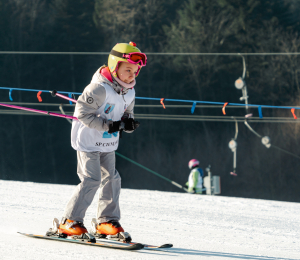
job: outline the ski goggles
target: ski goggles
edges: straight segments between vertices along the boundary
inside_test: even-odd
[[[128,62],[134,64],[139,64],[141,66],[146,66],[147,61],[147,57],[146,54],[138,52],[128,53],[121,53],[114,50],[113,49],[110,53],[110,54],[115,56],[121,58],[127,59]]]

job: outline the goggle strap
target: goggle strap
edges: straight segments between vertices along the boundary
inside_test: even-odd
[[[111,50],[110,54],[120,58],[124,58],[123,55],[123,53],[118,52],[114,50]]]
[[[111,50],[110,55],[112,55],[120,58],[127,59],[127,60],[131,58],[126,58],[125,55],[130,55],[130,53],[126,54],[127,53],[121,53],[114,50]],[[141,58],[141,63],[140,65],[142,66],[146,66],[146,63],[147,59],[145,55],[144,53],[145,60],[144,62]],[[140,61],[133,63],[135,64],[140,63],[138,62]],[[141,55],[143,55],[142,52]]]
[[[118,57],[127,59],[129,59],[125,57],[125,55],[129,55],[131,53],[121,53],[114,50],[111,50],[110,54],[115,56]]]

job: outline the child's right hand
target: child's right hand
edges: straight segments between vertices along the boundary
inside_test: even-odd
[[[109,129],[108,133],[111,134],[113,133],[121,130],[121,121],[109,121]]]

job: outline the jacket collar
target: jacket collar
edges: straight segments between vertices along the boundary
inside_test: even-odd
[[[107,66],[103,65],[97,70],[93,76],[91,83],[99,83],[104,82],[108,84],[110,86],[120,95],[126,95],[129,90],[119,84],[112,76]]]

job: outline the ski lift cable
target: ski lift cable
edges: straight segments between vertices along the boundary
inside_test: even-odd
[[[234,140],[237,140],[238,134],[238,122],[235,117],[231,117],[234,119],[235,123],[235,135]]]
[[[135,113],[135,116],[144,116],[157,117],[161,117],[163,118],[168,117],[173,118],[171,117],[179,118],[183,117],[184,118],[195,118],[193,119],[202,118],[206,118],[223,119],[227,120],[234,121],[237,119],[240,123],[241,122],[245,120],[245,117],[243,116],[234,116],[236,117],[230,116],[223,116],[203,115],[183,115],[163,114],[139,114]],[[279,120],[283,120],[281,121],[288,120],[300,122],[300,118],[296,120],[290,117],[291,118],[281,117],[265,117],[261,120],[267,119],[265,120],[274,120],[272,121]],[[260,120],[260,118],[258,117],[252,117],[247,120],[252,121],[255,119]]]
[[[295,157],[300,159],[300,156],[299,156],[295,154],[285,150],[279,147],[272,144],[271,147],[272,147],[281,151]]]
[[[246,119],[244,122],[244,123],[248,128],[250,131],[254,133],[257,137],[262,138],[262,136],[257,133],[248,123]]]
[[[193,121],[199,121],[222,122],[244,122],[244,118],[242,117],[235,120],[230,117],[208,116],[194,116],[194,117],[187,115],[167,115],[163,116],[158,114],[159,115],[155,115],[149,116],[149,114],[135,114],[135,118],[138,119],[160,120]],[[278,119],[272,118],[268,119],[264,118],[265,119],[260,119],[257,117],[251,119],[251,122],[256,123],[299,123],[300,119],[297,120],[293,119]],[[18,110],[17,111],[11,110],[0,109],[0,114],[15,115],[44,115],[42,114],[35,114],[31,112],[22,111]],[[73,112],[65,112],[66,115],[73,115]],[[53,113],[57,113],[60,111],[49,111]]]
[[[160,174],[159,174],[156,172],[140,164],[117,152],[115,152],[116,154],[117,155],[126,160],[127,160],[132,163],[148,171],[165,180],[181,189],[182,189],[187,192],[189,191],[181,185],[167,178]]]
[[[229,143],[229,147],[233,153],[233,171],[231,173],[232,175],[237,176],[236,171],[237,159],[236,161],[237,153],[237,142],[236,142],[238,134],[238,122],[236,118],[235,117],[231,117],[233,120],[234,118],[235,124],[235,136]]]
[[[242,57],[243,63],[243,72],[242,79],[244,80],[245,79],[246,71],[246,64],[244,56],[241,54],[239,55]]]
[[[64,111],[62,103],[61,105],[60,103],[59,108],[60,110],[63,115],[66,115],[65,111]],[[72,121],[68,118],[66,118],[67,121],[72,124]]]
[[[157,98],[139,97],[135,97],[136,100],[140,99],[143,100],[150,100],[163,102],[162,101],[178,102],[193,103],[193,108],[195,104],[206,104],[223,105],[224,107],[224,102],[201,101],[199,100],[185,100],[177,99]],[[261,113],[261,109],[264,108],[268,108],[289,109],[300,109],[300,107],[294,106],[276,106],[264,105],[250,104],[232,103],[226,102],[226,105],[238,106],[243,107],[253,107],[258,108],[260,115]],[[11,95],[11,94],[13,90],[24,91],[31,91],[43,93],[41,92],[46,92],[48,93],[53,91],[46,90],[30,89],[14,88],[4,87],[0,87],[0,89],[4,89],[9,90],[9,96],[11,100],[12,101],[13,101]],[[68,94],[69,96],[74,95],[80,95],[83,93],[71,92],[61,91],[57,91],[57,93]]]
[[[2,102],[0,103],[7,104],[23,105],[38,106],[58,106],[61,104],[59,103],[41,103],[21,102]],[[196,108],[221,108],[224,106],[222,105],[205,105],[197,104]],[[135,107],[154,108],[161,108],[161,105],[155,105],[139,104],[135,104]],[[181,105],[177,104],[179,105],[165,105],[166,108],[190,108],[190,105]],[[243,107],[237,106],[233,106],[227,105],[226,108],[241,109],[243,109]],[[69,107],[73,107],[76,105],[74,104],[68,104],[64,103],[63,106]],[[292,108],[299,108],[300,110],[300,106],[295,106]],[[267,118],[269,117],[265,117],[263,118]]]
[[[175,55],[184,56],[236,56],[240,55],[249,56],[283,56],[300,55],[300,52],[273,52],[269,53],[265,52],[257,53],[189,53],[191,52],[184,53],[174,52],[170,53],[162,52],[145,52],[146,55],[171,56]],[[108,55],[111,53],[109,52],[61,52],[41,51],[0,51],[0,54],[4,54],[31,55]]]
[[[55,90],[51,91],[49,91],[53,97],[58,96],[62,98],[70,101],[70,103],[72,102],[76,103],[78,101],[75,99],[71,97],[73,97],[73,93],[67,93],[70,95],[66,96],[60,94]],[[13,105],[9,105],[2,103],[0,103],[1,106],[19,109],[22,110],[40,113],[44,113],[48,114],[51,112],[43,111],[37,111],[39,110],[24,107],[20,107]],[[40,103],[42,100],[41,96],[42,91],[39,91],[37,95],[37,97],[39,100]],[[223,114],[227,114],[225,112],[225,106],[229,103],[227,102],[226,102],[222,110],[223,110]],[[160,103],[164,106],[163,100],[165,99],[163,97],[160,101]],[[179,118],[185,121],[188,116],[185,116],[185,118]],[[11,93],[12,89],[11,88],[9,93],[11,100]],[[293,113],[295,121],[297,118]],[[195,107],[195,103],[194,101],[193,108]],[[62,116],[62,114],[58,115],[56,116]],[[226,121],[224,118],[222,121]],[[30,90],[26,89],[28,90],[26,91],[32,91]],[[261,118],[262,118],[261,114],[260,117]],[[231,121],[230,119],[227,121]],[[21,90],[23,90],[22,88]],[[295,109],[291,109],[293,110]],[[291,111],[293,112],[295,111]],[[66,117],[65,115],[64,117]],[[194,118],[193,119],[194,121]]]
[[[285,153],[293,156],[300,159],[300,156],[297,155],[281,148],[272,144],[269,146],[277,149]],[[247,122],[246,120],[245,122],[244,122],[247,127],[248,127],[250,131],[254,133],[255,135],[261,139],[263,137],[260,135],[255,131],[251,127]]]

